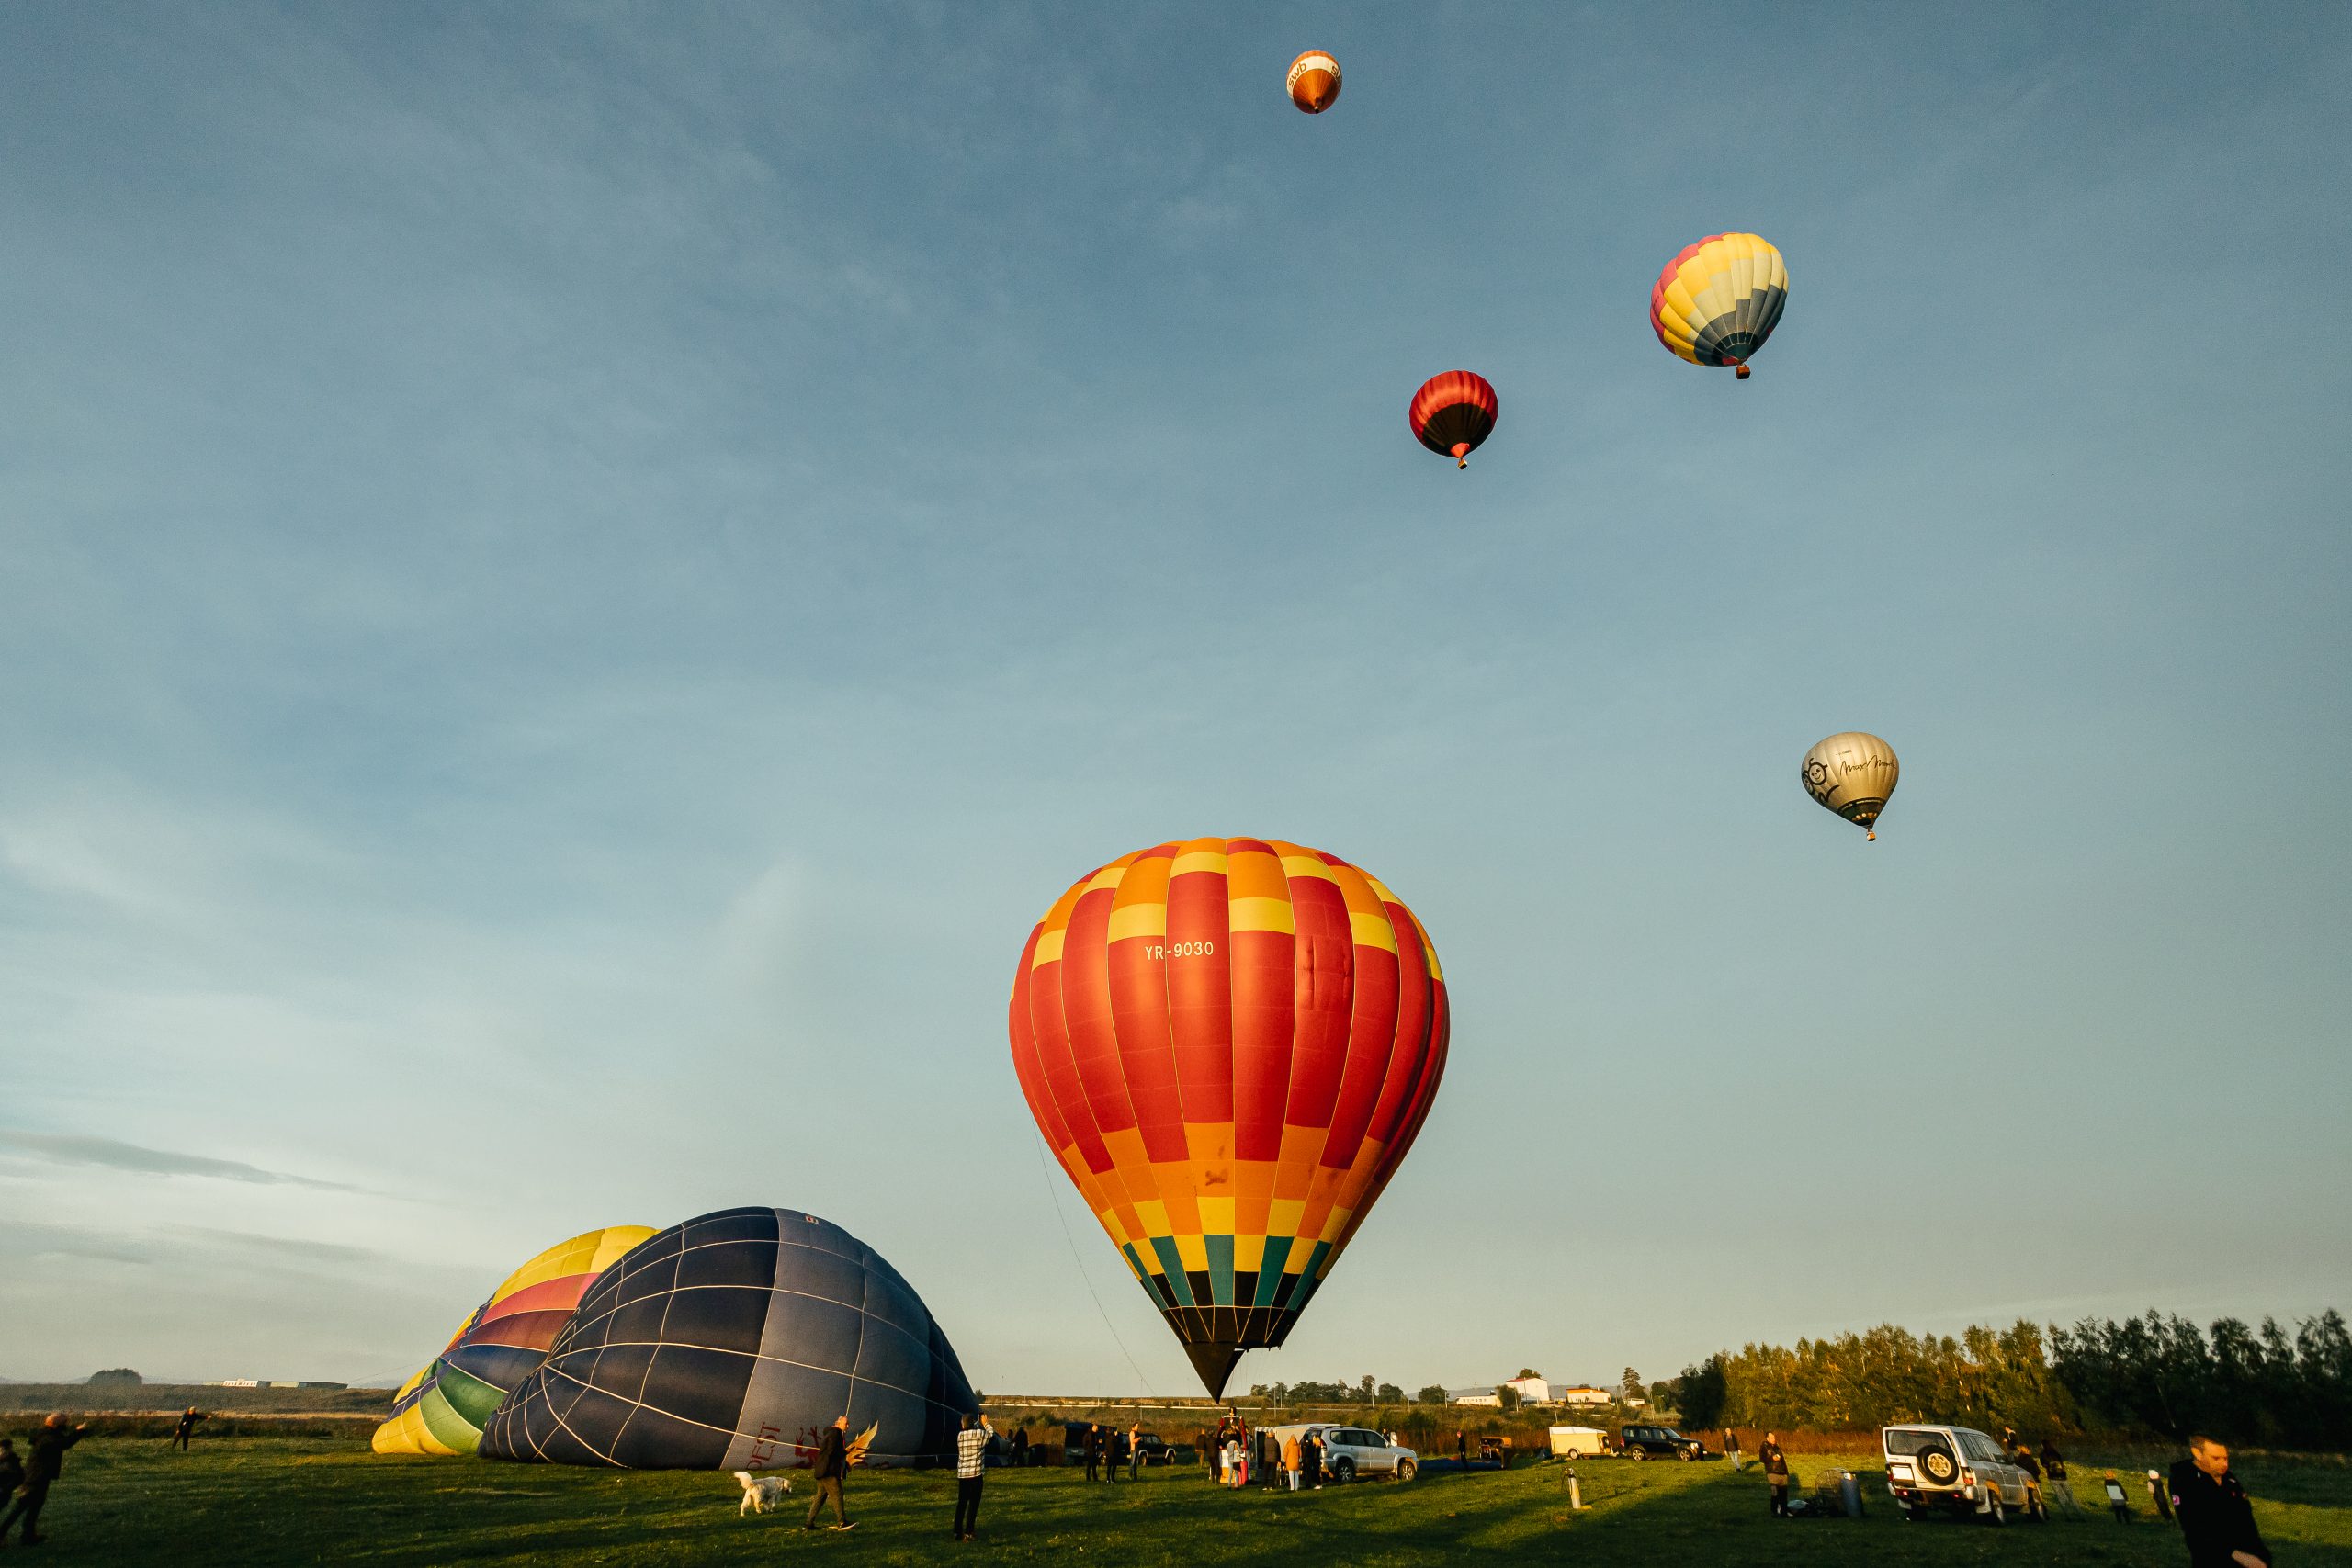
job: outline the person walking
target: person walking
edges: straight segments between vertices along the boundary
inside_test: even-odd
[[[837,1417],[823,1434],[812,1472],[816,1487],[803,1529],[814,1529],[820,1507],[830,1499],[835,1515],[834,1531],[854,1529],[854,1523],[846,1518],[844,1495],[846,1474],[849,1467],[846,1435],[849,1418],[844,1415]]]
[[[1283,1438],[1282,1447],[1282,1467],[1286,1476],[1287,1489],[1293,1493],[1300,1488],[1302,1460],[1301,1444],[1297,1434],[1292,1433]]]
[[[2269,1568],[2272,1554],[2256,1529],[2248,1495],[2231,1471],[2228,1447],[2200,1434],[2190,1438],[2190,1456],[2173,1464],[2169,1476],[2169,1499],[2188,1548],[2190,1568]]]
[[[1770,1515],[1775,1517],[1790,1517],[1788,1505],[1791,1480],[1788,1461],[1774,1432],[1768,1431],[1758,1451],[1758,1459],[1768,1481],[1770,1501]]]
[[[22,1518],[21,1540],[26,1546],[35,1545],[47,1538],[38,1532],[37,1522],[51,1487],[61,1475],[64,1452],[81,1440],[87,1428],[86,1422],[68,1428],[62,1413],[51,1414],[28,1441],[23,1479],[5,1514],[0,1514],[0,1539],[4,1539],[11,1523]]]
[[[2085,1517],[2071,1490],[2064,1457],[2052,1439],[2045,1438],[2039,1455],[2044,1476],[2045,1499],[2056,1502],[2068,1517],[2080,1522]]]
[[[1736,1428],[1725,1428],[1723,1435],[1724,1450],[1733,1473],[1739,1473],[1744,1470],[1745,1459],[1741,1450],[1738,1434]]]
[[[1143,1461],[1143,1451],[1141,1444],[1141,1430],[1139,1422],[1132,1425],[1126,1436],[1129,1478],[1131,1482],[1138,1479]]]
[[[975,1540],[978,1515],[985,1475],[985,1463],[988,1446],[995,1432],[983,1413],[966,1413],[956,1441],[957,1496],[953,1526],[953,1538],[960,1541]]]
[[[187,1451],[196,1424],[209,1417],[191,1404],[178,1418],[172,1439],[173,1445],[183,1451]]]

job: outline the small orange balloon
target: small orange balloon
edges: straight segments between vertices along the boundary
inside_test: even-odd
[[[1340,68],[1333,56],[1319,51],[1308,51],[1296,57],[1290,66],[1286,85],[1289,96],[1296,107],[1308,114],[1318,114],[1329,107],[1339,96],[1341,85]]]

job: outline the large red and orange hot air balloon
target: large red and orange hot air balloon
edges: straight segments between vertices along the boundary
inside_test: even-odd
[[[1446,1058],[1448,1004],[1442,976],[1426,933],[1408,908],[1375,879],[1330,854],[1276,840],[1212,838],[1164,844],[1125,856],[1072,885],[1033,931],[1017,969],[1008,1018],[1013,1064],[1033,1114],[1061,1163],[1181,1341],[1214,1398],[1246,1348],[1278,1346],[1404,1157],[1430,1109]]]
[[[1466,468],[1466,457],[1489,435],[1498,416],[1498,400],[1492,386],[1483,378],[1469,371],[1453,370],[1432,377],[1418,390],[1408,408],[1408,422],[1415,437],[1432,451],[1455,457],[1461,468]]]
[[[1286,89],[1295,106],[1307,114],[1319,114],[1331,106],[1340,94],[1341,85],[1340,69],[1335,58],[1320,50],[1310,50],[1297,56],[1287,70]]]

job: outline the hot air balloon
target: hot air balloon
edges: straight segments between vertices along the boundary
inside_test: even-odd
[[[1466,468],[1466,457],[1490,434],[1498,415],[1498,401],[1492,385],[1475,373],[1454,369],[1431,378],[1418,390],[1408,408],[1408,421],[1414,435],[1430,450],[1457,457],[1459,468]]]
[[[1818,804],[1866,829],[1866,839],[1875,841],[1874,824],[1899,781],[1899,762],[1890,745],[1876,736],[1860,732],[1846,732],[1828,737],[1814,745],[1804,755],[1801,775],[1806,790]]]
[[[800,1212],[753,1206],[705,1214],[646,1239],[596,1280],[539,1367],[509,1395],[485,1426],[479,1451],[487,1458],[633,1468],[763,1469],[808,1463],[825,1427],[846,1415],[854,1461],[876,1466],[930,1465],[954,1458],[954,1433],[978,1403],[953,1348],[920,1298],[888,1263],[841,1228]]]
[[[1310,50],[1299,55],[1290,65],[1286,82],[1287,94],[1296,107],[1308,114],[1319,114],[1330,107],[1341,90],[1341,70],[1334,58],[1325,51]]]
[[[1448,1046],[1448,997],[1436,956],[1419,922],[1383,884],[1333,855],[1276,840],[1212,838],[1161,844],[1124,857],[1073,884],[1033,930],[1016,972],[1008,1019],[1013,1065],[1032,1112],[1056,1156],[1188,1353],[1211,1396],[1217,1398],[1245,1349],[1279,1346],[1408,1152],[1438,1089]]]
[[[440,1356],[407,1382],[396,1395],[392,1415],[375,1431],[371,1447],[379,1453],[472,1454],[478,1447],[482,1428],[505,1395],[540,1364],[587,1288],[604,1269],[655,1232],[648,1226],[616,1226],[583,1233],[546,1249],[514,1270],[463,1324]]]
[[[1789,278],[1780,252],[1760,237],[1747,232],[1713,235],[1684,249],[1665,267],[1652,291],[1649,320],[1660,342],[1679,357],[1704,367],[1733,366],[1740,381],[1749,378],[1748,360],[1770,334],[1783,310]]]

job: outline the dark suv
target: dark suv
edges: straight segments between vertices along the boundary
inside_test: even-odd
[[[1639,1461],[1654,1456],[1671,1457],[1686,1461],[1721,1457],[1707,1450],[1699,1440],[1686,1437],[1673,1428],[1657,1426],[1628,1426],[1620,1429],[1619,1450],[1624,1458]]]

